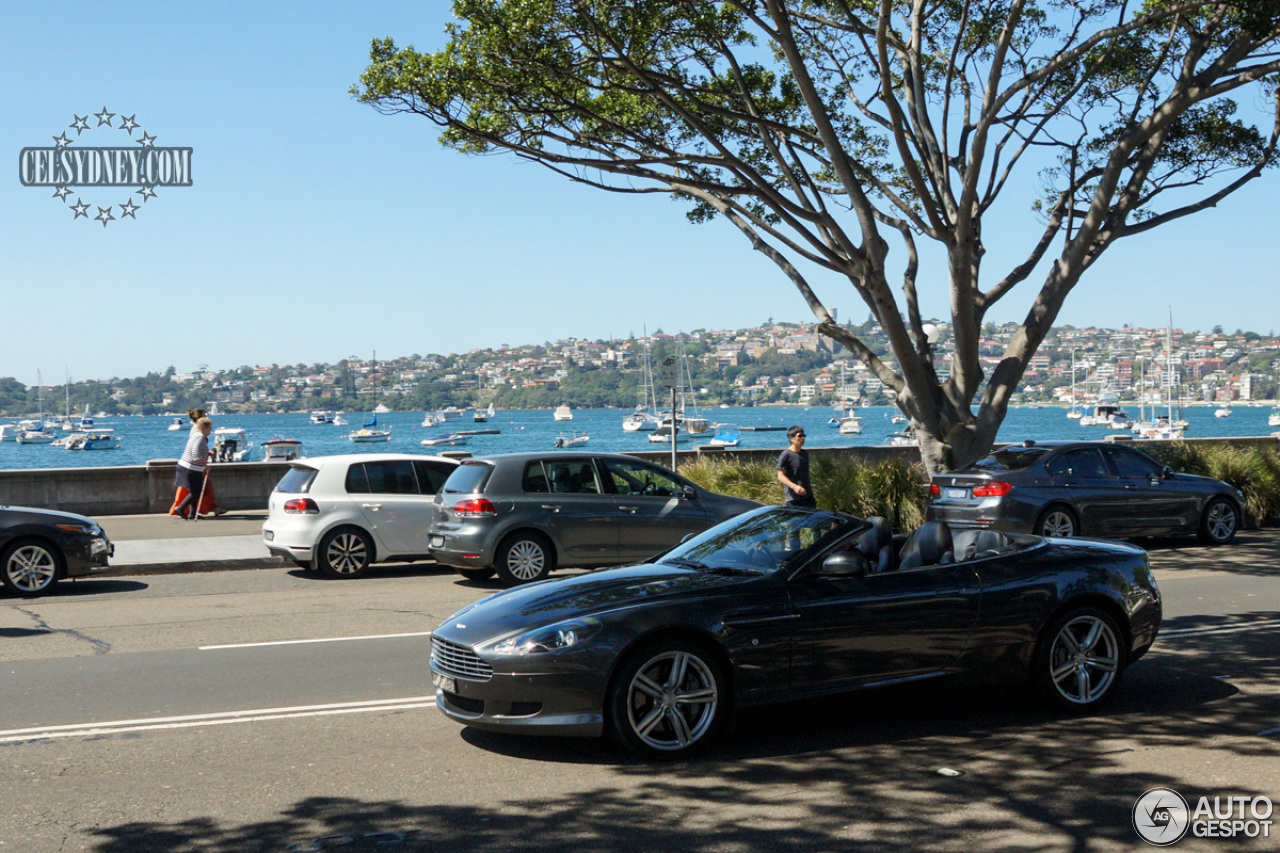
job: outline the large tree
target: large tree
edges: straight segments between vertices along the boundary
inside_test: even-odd
[[[1277,85],[1280,0],[1213,2],[1078,0],[456,0],[446,48],[430,54],[377,39],[355,94],[384,113],[420,113],[443,128],[442,143],[467,153],[507,151],[583,183],[618,193],[671,193],[688,200],[693,221],[721,218],[733,224],[790,279],[817,317],[819,330],[854,351],[895,394],[919,434],[923,458],[931,472],[962,466],[990,449],[1018,382],[1079,278],[1117,241],[1215,205],[1275,163],[1280,114]],[[1009,189],[1039,214],[1035,234],[988,278],[983,278],[984,220]],[[813,287],[828,272],[847,281],[889,335],[893,360],[882,359],[832,316]],[[979,362],[980,329],[990,308],[1025,280],[1040,289],[997,366],[986,376]],[[941,381],[919,299],[924,287],[947,285],[954,354]]]

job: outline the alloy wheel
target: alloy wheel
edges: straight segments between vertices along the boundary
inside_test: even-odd
[[[707,664],[698,655],[682,650],[673,650],[656,655],[638,669],[627,688],[626,705],[628,726],[645,747],[660,752],[675,752],[688,749],[704,737],[715,723],[720,700],[720,692],[716,678]]]
[[[1215,542],[1227,542],[1236,532],[1237,519],[1235,511],[1226,501],[1219,500],[1210,507],[1205,520],[1205,526],[1211,540]]]
[[[344,532],[333,536],[325,551],[326,562],[333,573],[342,575],[359,574],[368,564],[369,558],[368,549],[363,537],[354,533]]]
[[[27,544],[19,547],[10,553],[4,565],[5,579],[10,587],[21,594],[34,594],[46,590],[55,582],[57,575],[57,563],[53,554],[45,547],[35,544]]]
[[[1107,695],[1117,677],[1120,663],[1120,651],[1118,639],[1110,624],[1098,615],[1086,613],[1070,620],[1063,625],[1055,637],[1048,658],[1049,676],[1059,695],[1069,703],[1082,706],[1097,702]]]
[[[1059,538],[1069,538],[1074,536],[1076,532],[1074,519],[1069,512],[1062,510],[1054,510],[1046,514],[1041,523],[1039,533],[1044,536]]]
[[[545,573],[546,559],[546,554],[541,544],[529,538],[515,542],[511,547],[506,558],[506,567],[511,576],[522,582],[526,582],[540,578]]]

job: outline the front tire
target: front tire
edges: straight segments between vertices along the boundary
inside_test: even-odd
[[[628,655],[617,671],[607,701],[608,724],[614,737],[626,748],[644,757],[661,759],[682,758],[704,747],[720,731],[729,703],[727,682],[720,665],[710,651],[700,644],[680,639],[669,639],[647,643]]]
[[[1092,607],[1083,607],[1069,611],[1051,622],[1042,635],[1035,659],[1033,676],[1037,688],[1045,699],[1060,709],[1078,712],[1096,708],[1110,699],[1119,683],[1125,664],[1123,635],[1113,617],[1103,610]]]
[[[367,534],[357,528],[339,528],[328,533],[322,538],[316,559],[317,566],[322,575],[329,578],[340,579],[353,578],[362,575],[373,560],[374,549],[372,540]]]
[[[1201,520],[1198,537],[1202,543],[1214,546],[1229,544],[1234,538],[1239,526],[1239,514],[1234,504],[1228,499],[1219,497],[1211,500],[1206,507]]]
[[[9,545],[0,556],[0,577],[5,587],[20,596],[33,597],[45,594],[52,590],[62,575],[62,556],[57,549],[40,541],[20,540]]]
[[[498,549],[496,562],[494,568],[501,583],[508,588],[545,579],[555,569],[555,557],[554,548],[546,538],[535,532],[513,534],[503,541]]]
[[[1041,513],[1037,521],[1033,532],[1039,536],[1059,538],[1071,538],[1079,535],[1079,523],[1074,513],[1068,508],[1064,506],[1051,506]]]

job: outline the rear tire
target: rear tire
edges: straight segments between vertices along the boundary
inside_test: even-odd
[[[373,560],[374,548],[371,538],[361,530],[354,528],[339,528],[328,533],[322,538],[316,557],[317,568],[325,577],[337,579],[353,578],[362,575]]]
[[[1233,503],[1225,498],[1219,497],[1211,500],[1205,508],[1199,528],[1198,537],[1202,543],[1214,546],[1229,544],[1234,538],[1239,526],[1239,513]]]
[[[531,532],[513,534],[503,541],[498,550],[494,568],[501,583],[508,588],[545,579],[555,568],[555,552],[550,542],[540,534]]]
[[[1052,621],[1042,633],[1033,666],[1033,680],[1038,691],[1049,703],[1062,710],[1077,712],[1092,710],[1110,699],[1118,686],[1125,664],[1124,636],[1113,617],[1103,610],[1093,607],[1080,607],[1068,611]]]
[[[1055,505],[1044,510],[1037,520],[1033,532],[1040,536],[1060,538],[1071,538],[1079,535],[1079,523],[1075,515],[1069,508],[1059,505]]]
[[[62,555],[57,548],[40,540],[26,539],[11,543],[0,556],[0,579],[5,587],[19,596],[32,597],[43,595],[52,590],[64,572]]]

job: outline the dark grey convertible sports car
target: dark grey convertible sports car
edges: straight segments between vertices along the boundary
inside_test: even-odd
[[[431,662],[438,706],[450,718],[473,727],[512,732],[597,736],[607,732],[639,754],[657,757],[684,755],[710,741],[738,707],[953,674],[1028,682],[1050,702],[1067,709],[1090,709],[1113,695],[1125,667],[1151,647],[1161,623],[1162,601],[1143,549],[1119,543],[970,530],[955,534],[941,522],[927,522],[896,547],[884,519],[864,519],[828,512],[769,506],[721,523],[645,564],[537,583],[497,593],[454,614],[433,632]]]

